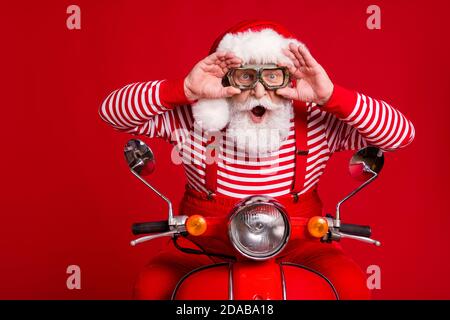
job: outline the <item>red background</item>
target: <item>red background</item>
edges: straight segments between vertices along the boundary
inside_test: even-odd
[[[10,2],[2,5],[0,25],[2,32],[2,154],[0,167],[2,172],[0,242],[0,298],[129,299],[134,278],[153,252],[162,246],[163,240],[133,248],[129,246],[131,222],[164,218],[165,205],[129,173],[122,154],[123,145],[130,136],[116,132],[101,121],[97,113],[101,101],[112,90],[132,82],[184,76],[197,61],[206,55],[215,37],[236,22],[251,18],[269,18],[283,23],[304,42],[337,83],[391,103],[413,121],[416,129],[416,140],[406,149],[386,155],[385,169],[378,180],[342,208],[343,216],[348,222],[372,224],[375,238],[382,241],[383,247],[377,248],[360,243],[344,242],[344,246],[364,269],[373,264],[381,266],[381,290],[374,290],[374,299],[411,299],[450,298],[450,240],[446,229],[450,222],[447,202],[450,158],[448,118],[450,114],[448,99],[449,87],[448,1],[276,1],[250,0],[237,2],[223,1],[69,1]],[[148,141],[157,156],[157,170],[150,180],[176,203],[182,195],[184,177],[181,168],[170,164],[169,146],[160,141]],[[346,171],[350,153],[335,154],[321,182],[320,194],[329,209],[355,185]],[[66,285],[66,267],[72,264],[81,266],[82,290],[67,290]],[[81,9],[81,30],[66,29],[66,6],[76,3]],[[372,4],[381,6],[382,30],[368,30],[366,8]]]

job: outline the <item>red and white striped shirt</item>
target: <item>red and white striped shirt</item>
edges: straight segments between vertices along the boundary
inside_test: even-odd
[[[359,93],[336,86],[329,102],[323,106],[307,104],[307,144],[309,152],[307,157],[304,183],[300,194],[315,187],[324,171],[328,160],[334,152],[345,150],[356,150],[367,145],[377,146],[386,151],[391,151],[408,145],[414,138],[414,128],[411,122],[400,112],[382,100],[378,100]],[[204,133],[195,126],[190,103],[185,97],[181,79],[174,81],[154,81],[131,84],[113,92],[105,99],[99,110],[101,118],[118,130],[138,135],[163,138],[177,146],[178,161],[183,164],[189,185],[196,190],[206,192],[205,179],[207,140]],[[218,149],[217,193],[237,198],[260,194],[276,197],[290,193],[294,177],[295,155],[295,146],[294,123],[292,118],[292,126],[288,137],[278,150],[263,158],[249,159],[237,150],[235,145],[224,136]]]

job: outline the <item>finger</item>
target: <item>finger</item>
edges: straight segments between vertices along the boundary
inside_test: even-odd
[[[317,62],[311,54],[309,50],[303,45],[304,46],[299,46],[298,51],[299,49],[299,52],[303,58],[305,62],[308,67],[312,67],[319,63],[317,63]]]
[[[290,49],[283,49],[283,52],[295,65],[300,66],[302,65],[301,61],[298,59]]]
[[[289,58],[292,62],[292,64],[295,64],[296,60],[298,65],[299,63],[297,59],[292,52],[287,49],[283,49],[283,52],[285,56]]]
[[[291,53],[290,60],[292,61],[292,65],[293,65],[298,68],[302,66],[300,62],[297,58],[298,57],[294,56],[291,52],[290,55]]]
[[[203,62],[207,65],[210,65],[217,64],[218,61],[220,61],[219,56],[220,53],[214,53],[208,56],[204,59],[201,61]]]
[[[278,66],[282,67],[286,67],[290,73],[292,73],[297,70],[296,68],[293,64],[289,64],[285,62],[281,62],[283,63],[279,63]]]
[[[287,99],[289,99],[294,100],[298,98],[297,95],[297,90],[293,88],[292,88],[287,87],[283,88],[276,90],[276,94],[277,94]]]
[[[235,56],[235,54],[234,53],[230,51],[226,51],[224,57],[226,59],[234,58]]]
[[[220,65],[218,65],[224,74],[226,74],[229,70],[229,69],[233,67],[234,66],[229,65],[225,62],[221,62],[223,63],[220,63]]]
[[[298,68],[303,66],[301,62],[290,50],[286,49],[285,48],[284,52],[287,57],[291,60],[293,65],[294,65]]]
[[[217,51],[219,52],[215,52],[215,53],[217,57],[217,58],[221,59],[225,57],[229,52],[225,51]]]
[[[283,48],[282,50],[283,54],[284,54],[289,58],[292,60],[295,60],[296,58],[294,54],[288,49],[287,48]]]
[[[236,57],[228,59],[225,61],[229,64],[242,64],[242,60]]]
[[[233,87],[224,87],[221,91],[221,97],[230,97],[235,95],[241,93],[241,90],[237,88]]]
[[[231,64],[227,64],[227,67],[230,68],[237,68],[241,66],[242,64],[237,63],[233,63]]]
[[[217,63],[218,66],[222,69],[224,73],[226,73],[232,68],[236,68],[241,66],[241,60],[236,58],[232,58],[228,60],[227,60]]]
[[[235,64],[237,65],[228,65],[225,67],[227,70],[228,71],[232,69],[235,69],[240,67],[242,65]]]
[[[210,55],[202,61],[202,69],[208,72],[216,74],[220,73],[224,73],[228,72],[230,68],[235,68],[240,66],[242,62],[241,59],[237,58],[233,53],[217,52]]]
[[[217,66],[218,65],[214,65],[210,67],[206,67],[202,70],[204,70],[204,72],[208,73],[213,76],[220,78],[224,77],[228,71],[227,67],[223,69]]]
[[[230,59],[236,58],[236,55],[235,57],[234,53],[227,51],[219,51],[221,52],[217,52],[217,57],[219,60],[224,61]]]
[[[210,65],[206,65],[203,69],[204,71],[211,72],[216,72],[221,70],[221,68],[214,64]]]
[[[219,64],[222,62],[227,60],[228,59],[234,59],[236,58],[233,53],[229,52],[221,51],[219,52],[217,52],[213,53],[202,60],[205,64],[210,65],[215,64]]]
[[[301,65],[306,65],[305,61],[303,57],[300,53],[299,50],[299,46],[295,45],[294,43],[290,43],[290,45],[289,47],[292,52],[299,61]]]
[[[292,78],[293,77],[299,79],[304,77],[305,76],[302,70],[304,69],[304,67],[300,67],[290,64],[285,63],[281,63],[280,66],[287,67],[289,72]]]
[[[241,63],[231,62],[227,62],[226,65],[226,67],[231,68],[237,68],[241,66],[242,65]]]
[[[224,61],[223,61],[218,64],[222,69],[226,67],[227,65],[228,64]]]
[[[223,64],[223,63],[227,64],[234,63],[234,64],[241,63],[241,60],[236,58],[231,58],[227,59],[218,59],[216,62],[216,64]]]

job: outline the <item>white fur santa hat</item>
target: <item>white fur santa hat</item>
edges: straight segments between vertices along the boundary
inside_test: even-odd
[[[282,26],[272,21],[258,20],[252,20],[242,22],[228,30],[216,39],[210,51],[210,54],[221,51],[225,51],[233,53],[242,60],[244,65],[247,64],[291,63],[288,57],[283,54],[282,49],[288,47],[289,43],[302,44],[295,37],[295,36]],[[203,99],[199,100],[194,104],[192,109],[194,118],[197,124],[207,131],[219,131],[226,127],[229,121],[230,115],[229,104],[226,98],[220,99]]]

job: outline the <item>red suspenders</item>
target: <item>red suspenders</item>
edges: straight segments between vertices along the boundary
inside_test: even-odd
[[[301,190],[303,186],[305,178],[305,173],[307,165],[307,156],[309,152],[307,142],[307,120],[308,108],[306,104],[307,103],[295,101],[294,104],[294,110],[295,136],[296,144],[295,155],[294,180],[292,188],[292,193],[296,196]]]
[[[208,137],[208,142],[207,142],[205,151],[206,157],[205,166],[206,164],[205,171],[205,184],[206,188],[209,192],[208,196],[210,196],[216,192],[217,186],[217,174],[218,168],[216,156],[217,151],[221,149],[214,147],[218,147],[217,144],[214,144],[215,138],[213,135],[212,137]]]
[[[295,138],[296,142],[294,176],[293,183],[291,188],[293,196],[297,198],[297,194],[301,191],[304,181],[307,162],[308,149],[307,142],[307,107],[305,103],[296,101],[294,104],[294,108]],[[206,147],[206,151],[205,184],[210,196],[211,196],[217,191],[217,172],[218,168],[217,161],[214,161],[215,153],[219,149],[212,151],[210,148],[218,145],[213,144],[214,140],[214,136],[208,140]]]

